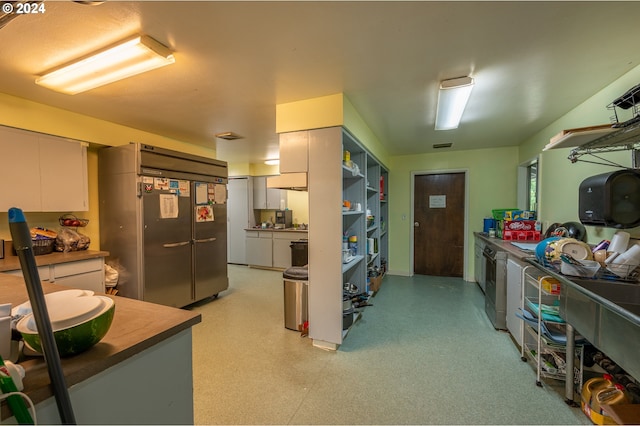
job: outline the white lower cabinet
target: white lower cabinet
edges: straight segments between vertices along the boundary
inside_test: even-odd
[[[47,266],[41,266],[37,268],[39,277],[41,281],[49,281],[50,273],[50,265],[45,265]],[[9,275],[20,276],[18,277],[23,277],[23,273],[21,269],[17,269],[19,270],[13,270],[2,272]]]
[[[291,242],[299,240],[301,237],[298,235],[285,234],[276,232],[273,236],[273,267],[286,269],[292,266],[291,249]]]
[[[89,290],[100,293],[105,293],[104,258],[100,257],[91,259],[40,266],[38,268],[39,277],[41,281],[46,281],[74,288]],[[22,269],[4,272],[11,275],[23,276]]]
[[[246,231],[246,239],[247,261],[248,265],[267,267],[272,267],[273,262],[272,255],[273,250],[272,247],[272,232],[264,231]]]
[[[291,242],[308,238],[307,232],[279,231],[246,231],[246,244],[247,264],[251,266],[258,266],[272,268],[286,269],[292,266],[291,261]]]
[[[101,293],[105,293],[104,266],[104,258],[95,258],[80,261],[64,263],[52,265],[51,277],[49,281],[70,287],[83,289]]]

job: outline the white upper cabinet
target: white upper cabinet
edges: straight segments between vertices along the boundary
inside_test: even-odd
[[[0,184],[0,211],[6,212],[10,207],[18,207],[25,211],[39,211],[41,207],[41,196],[39,162],[40,162],[38,136],[37,134],[10,129],[0,128]]]
[[[287,196],[287,192],[283,190],[271,188],[267,188],[267,176],[255,176],[253,179],[253,209],[259,209],[276,210],[281,209],[281,201],[283,200],[286,208]]]
[[[284,133],[279,136],[279,144],[280,162],[279,167],[280,173],[287,173],[308,172],[308,155],[309,131],[300,131],[298,132]]]
[[[88,211],[88,179],[86,146],[82,143],[61,138],[17,129],[0,127],[0,151],[2,155],[0,162],[0,211],[7,211],[12,207],[18,207],[25,211],[43,212]]]
[[[71,141],[44,135],[39,137],[40,141],[40,162],[42,211],[88,211],[88,204],[87,159],[86,146],[76,141]]]

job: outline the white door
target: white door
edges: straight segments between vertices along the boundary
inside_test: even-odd
[[[253,197],[250,191],[249,178],[245,177],[241,178],[229,178],[228,183],[227,218],[228,239],[227,250],[228,263],[241,264],[247,264],[246,253],[246,240],[245,229],[250,227],[249,216],[249,197]]]

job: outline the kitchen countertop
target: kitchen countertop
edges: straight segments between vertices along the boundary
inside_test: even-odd
[[[115,300],[115,313],[112,325],[104,338],[97,344],[85,352],[69,357],[62,358],[62,367],[69,387],[79,383],[201,322],[200,314],[189,311],[117,296],[108,296]],[[24,380],[25,392],[36,404],[53,396],[44,359],[40,357],[33,357],[20,362],[27,372]],[[29,299],[23,278],[0,273],[0,303],[10,303],[15,307]],[[69,289],[64,286],[43,282],[43,291],[47,293]],[[2,419],[10,416],[7,405],[2,403]]]
[[[245,228],[245,231],[258,231],[277,232],[298,233],[308,233],[308,229],[304,229],[286,228],[282,229],[270,228],[262,229],[264,228]]]
[[[493,237],[489,237],[487,234],[479,232],[474,232],[475,236],[496,247],[500,250],[508,252],[508,254],[513,256],[521,260],[530,257],[535,257],[535,253],[532,251],[526,251],[519,248],[514,245],[508,240],[504,240],[500,238]],[[518,241],[516,242],[537,244],[540,241]]]
[[[44,255],[35,256],[37,266],[42,266],[78,261],[100,257],[107,257],[110,253],[106,251],[84,250],[79,251],[69,252],[66,253],[60,252],[55,252]],[[5,250],[5,258],[0,260],[0,272],[3,272],[22,269],[21,267],[18,256],[12,255],[10,247],[9,250]]]

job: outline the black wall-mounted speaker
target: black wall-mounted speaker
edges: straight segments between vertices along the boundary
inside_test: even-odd
[[[640,225],[640,170],[620,170],[590,177],[584,180],[579,186],[579,219],[583,224],[618,228],[632,228]]]

